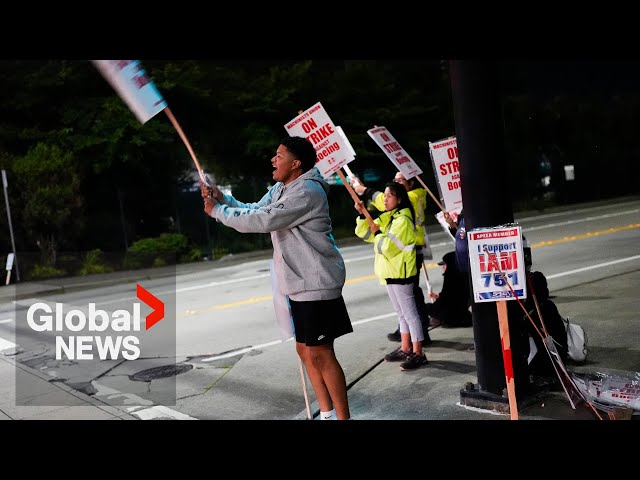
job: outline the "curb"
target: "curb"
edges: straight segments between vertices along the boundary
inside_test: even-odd
[[[139,418],[123,410],[117,406],[110,405],[104,402],[72,388],[61,382],[53,381],[52,377],[46,375],[41,372],[21,363],[16,363],[13,357],[0,353],[0,360],[4,361],[13,365],[15,369],[20,369],[62,390],[67,394],[75,397],[90,405],[100,409],[119,419],[128,420],[140,420]],[[119,412],[117,415],[114,411]]]

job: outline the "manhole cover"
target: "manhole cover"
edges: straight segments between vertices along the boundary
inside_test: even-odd
[[[178,365],[169,365],[151,368],[146,370],[141,371],[129,376],[130,380],[147,382],[152,380],[174,376],[184,373],[192,369],[194,365],[186,364],[182,364]]]

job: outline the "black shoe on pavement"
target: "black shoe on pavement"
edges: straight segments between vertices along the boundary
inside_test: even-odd
[[[389,362],[396,362],[401,361],[403,362],[409,358],[412,354],[412,352],[406,352],[401,349],[401,347],[399,347],[399,348],[390,353],[385,355],[384,359]]]
[[[425,354],[417,355],[412,352],[405,361],[400,364],[401,371],[414,370],[427,365],[428,361]]]
[[[398,328],[395,332],[387,334],[387,336],[388,340],[398,342],[402,341],[401,340],[401,336]]]

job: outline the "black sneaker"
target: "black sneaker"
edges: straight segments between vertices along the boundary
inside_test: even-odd
[[[398,328],[395,332],[387,334],[387,336],[388,340],[398,342],[402,341],[401,340],[401,336]]]
[[[404,371],[417,369],[427,365],[428,361],[425,354],[418,355],[411,353],[405,361],[400,364],[400,369]]]
[[[406,352],[401,349],[401,347],[399,347],[399,348],[390,353],[385,355],[384,359],[387,361],[392,362],[404,361],[408,359],[412,353],[413,352]]]

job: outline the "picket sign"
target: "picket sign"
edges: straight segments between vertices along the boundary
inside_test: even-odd
[[[368,134],[381,149],[396,167],[404,176],[408,180],[415,176],[441,210],[445,211],[443,206],[419,176],[423,172],[420,168],[407,152],[401,147],[399,143],[384,126],[375,126],[367,131]]]
[[[139,60],[91,60],[96,68],[113,88],[142,124],[146,122],[158,113],[163,110],[178,133],[186,147],[198,172],[200,178],[205,184],[210,185],[189,142],[161,94],[147,75]]]

